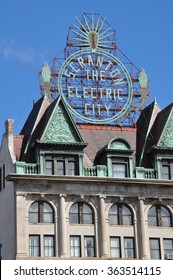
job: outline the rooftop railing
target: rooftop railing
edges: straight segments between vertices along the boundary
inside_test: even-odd
[[[156,170],[155,169],[140,167],[136,167],[135,170],[135,178],[142,179],[157,179],[156,172]]]
[[[34,174],[40,174],[40,170],[38,164],[34,163],[16,162],[16,173],[19,174],[29,174],[27,175]],[[83,171],[83,175],[91,177],[92,176],[103,177],[107,177],[107,167],[104,165],[96,165],[98,166],[84,167]],[[134,178],[143,179],[157,179],[156,173],[155,169],[146,168],[142,167],[136,167],[135,170],[134,174]]]

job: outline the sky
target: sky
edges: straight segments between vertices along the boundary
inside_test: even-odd
[[[173,102],[173,90],[172,86],[173,80],[173,0],[65,0],[51,0],[47,1],[43,0],[0,0],[0,95],[1,99],[0,104],[0,138],[5,131],[4,123],[8,119],[14,119],[14,130],[15,134],[19,134],[32,108],[34,102],[38,100],[41,96],[39,88],[39,83],[38,74],[41,69],[44,62],[52,63],[54,57],[64,49],[69,26],[73,24],[76,16],[80,18],[83,13],[98,13],[103,17],[107,17],[107,21],[116,31],[116,36],[119,49],[140,69],[144,68],[148,76],[150,83],[150,97],[146,105],[151,102],[156,98],[157,102],[161,109]]]

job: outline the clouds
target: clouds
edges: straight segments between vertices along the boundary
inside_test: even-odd
[[[18,44],[15,40],[11,39],[1,39],[0,42],[0,57],[6,60],[18,60],[25,63],[32,63],[39,60],[39,62],[43,63],[44,61],[45,54],[47,53],[47,50],[38,51],[34,49],[34,48],[30,46],[22,45]]]
[[[0,56],[4,58],[5,59],[10,59],[21,60],[24,62],[32,62],[33,60],[34,55],[34,51],[32,47],[19,46],[15,41],[16,40],[7,40],[3,39],[1,40],[0,41]]]

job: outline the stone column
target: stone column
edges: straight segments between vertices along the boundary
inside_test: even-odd
[[[65,199],[66,195],[62,194],[59,195],[60,199],[60,212],[59,221],[59,225],[60,243],[59,241],[60,247],[60,255],[61,257],[65,257],[67,254],[67,238],[66,227],[66,223],[65,206]]]
[[[148,259],[147,248],[147,239],[146,228],[144,212],[144,198],[140,197],[138,198],[139,200],[139,230],[140,236],[139,240],[141,247],[140,245],[141,258],[144,259]]]
[[[107,243],[107,232],[106,227],[105,210],[105,200],[104,202],[105,197],[104,196],[100,196],[99,198],[100,206],[100,239],[101,253],[101,257],[106,258],[108,257],[107,248],[108,244]]]

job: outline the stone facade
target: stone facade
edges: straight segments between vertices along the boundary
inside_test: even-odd
[[[2,244],[2,259],[61,259],[78,258],[133,259],[173,259],[173,154],[171,132],[172,104],[161,111],[155,102],[151,104],[141,113],[136,128],[107,125],[92,125],[76,124],[67,107],[60,97],[50,104],[46,97],[42,97],[34,106],[20,134],[14,136],[13,120],[7,120],[5,134],[3,135],[0,153],[0,244]]]

